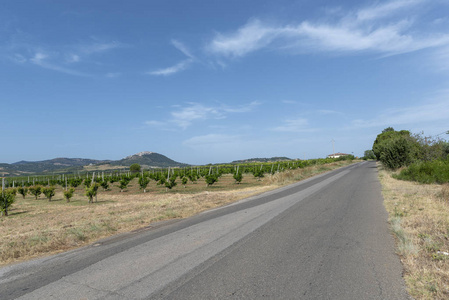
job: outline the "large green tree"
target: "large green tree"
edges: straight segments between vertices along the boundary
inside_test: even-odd
[[[411,136],[410,132],[406,130],[396,131],[390,127],[389,127],[376,137],[372,149],[376,158],[384,164],[388,169],[396,169],[410,164],[419,157],[420,146],[419,143],[415,137]]]

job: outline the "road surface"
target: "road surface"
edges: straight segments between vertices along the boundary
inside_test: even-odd
[[[308,179],[304,181],[183,220],[153,225],[141,231],[118,236],[86,247],[58,255],[0,269],[0,299],[265,299],[409,299],[402,278],[402,267],[394,249],[394,241],[389,231],[375,162],[363,162]]]

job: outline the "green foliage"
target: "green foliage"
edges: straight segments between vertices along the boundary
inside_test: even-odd
[[[63,192],[64,196],[64,197],[68,203],[69,201],[70,203],[70,199],[73,197],[75,190],[74,188],[71,188]]]
[[[43,194],[46,196],[49,201],[51,201],[52,198],[55,194],[55,187],[49,186],[51,187],[44,187],[42,190]]]
[[[83,180],[80,178],[73,178],[68,181],[68,182],[71,187],[75,188],[79,186],[82,182]]]
[[[243,178],[243,176],[241,172],[236,172],[235,174],[234,172],[233,178],[235,179],[236,183],[240,184]]]
[[[8,210],[10,206],[14,203],[15,199],[15,194],[12,190],[8,189],[6,189],[6,190],[0,193],[0,211],[6,216],[8,216]]]
[[[417,160],[420,147],[419,143],[416,138],[412,137],[409,131],[403,130],[400,131],[388,130],[388,128],[378,135],[373,145],[373,151],[376,158],[382,162],[384,166],[390,169],[396,169],[408,165]]]
[[[363,159],[366,160],[372,159],[376,159],[376,157],[373,150],[366,150],[365,152],[364,150],[364,155]]]
[[[128,178],[124,178],[120,180],[119,183],[119,187],[121,191],[121,192],[125,189],[126,189],[130,181]]]
[[[100,184],[104,191],[105,191],[109,188],[109,184],[107,180],[103,180],[105,181],[101,181]]]
[[[140,172],[141,170],[141,166],[137,163],[135,163],[130,166],[130,171],[133,173]]]
[[[29,189],[28,188],[30,194],[34,195],[36,200],[38,199],[38,198],[42,193],[42,187],[38,185],[34,185],[36,186],[30,186]]]
[[[188,178],[186,177],[182,177],[182,184],[185,188],[187,183],[188,182]]]
[[[449,160],[435,160],[433,161],[422,161],[412,164],[406,169],[402,170],[399,174],[392,176],[398,179],[413,181],[428,184],[432,183],[436,183],[440,184],[449,182]]]
[[[150,181],[150,178],[145,176],[140,176],[138,182],[141,190],[142,189],[144,192],[145,194],[146,190],[146,189]]]
[[[258,180],[262,180],[260,179],[264,177],[264,173],[263,169],[262,169],[258,167],[257,167],[253,170],[252,174],[253,172],[254,177],[258,178]]]
[[[83,183],[85,187],[85,188],[89,188],[91,185],[92,180],[88,178],[86,178]]]
[[[17,192],[23,196],[24,199],[25,197],[28,192],[28,188],[24,187],[20,187],[17,189],[19,191]]]
[[[212,185],[216,182],[217,182],[219,177],[218,174],[207,174],[209,175],[205,175],[205,180],[207,184],[207,186]]]
[[[98,183],[94,183],[85,189],[85,194],[88,198],[89,199],[88,203],[93,203],[93,198],[97,196],[99,185]]]
[[[178,184],[174,181],[176,181],[176,176],[171,176],[173,177],[170,177],[168,181],[165,182],[165,184],[166,188],[171,189]]]

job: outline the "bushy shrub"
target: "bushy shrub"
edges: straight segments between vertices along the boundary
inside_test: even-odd
[[[33,186],[29,187],[29,189],[28,189],[30,194],[34,195],[36,200],[37,200],[40,195],[41,195],[42,191],[42,187],[38,185]]]
[[[6,216],[8,216],[8,210],[10,206],[14,203],[15,199],[15,193],[8,189],[2,192],[0,190],[0,211]]]
[[[52,198],[55,194],[55,187],[49,186],[51,187],[44,187],[42,190],[43,194],[46,196],[49,201],[51,201]]]
[[[64,197],[68,203],[69,201],[70,203],[70,199],[73,197],[75,190],[74,188],[72,188],[68,189],[69,190],[63,192],[64,196]]]
[[[216,174],[208,174],[210,175],[205,175],[205,180],[207,184],[207,186],[212,185],[216,182],[218,181],[219,176]]]
[[[415,181],[422,183],[428,184],[432,183],[436,183],[440,184],[449,182],[449,160],[436,160],[432,161],[422,161],[415,163],[411,164],[408,168],[403,170],[398,174],[393,177],[404,180]]]

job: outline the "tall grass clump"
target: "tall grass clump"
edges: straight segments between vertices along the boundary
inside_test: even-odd
[[[398,174],[393,175],[394,178],[403,180],[414,181],[426,184],[438,183],[437,184],[449,183],[449,160],[434,160],[432,161],[422,161],[411,164],[408,168],[404,169]]]

